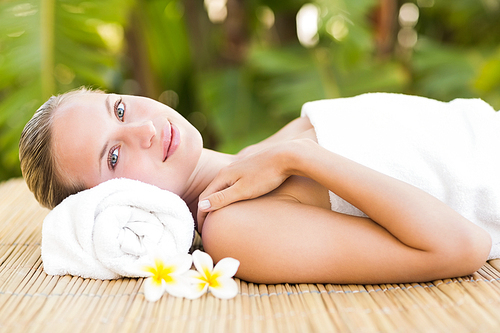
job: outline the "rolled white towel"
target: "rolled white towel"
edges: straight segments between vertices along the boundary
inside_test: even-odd
[[[185,202],[175,194],[152,185],[133,180],[121,178],[107,181],[93,188],[80,192],[65,199],[48,214],[43,223],[42,232],[42,258],[45,272],[50,275],[61,275],[70,274],[86,278],[105,279],[115,279],[123,276],[134,277],[145,276],[140,269],[141,265],[147,261],[149,256],[159,253],[166,255],[174,255],[188,252],[192,244],[194,233],[194,220]]]

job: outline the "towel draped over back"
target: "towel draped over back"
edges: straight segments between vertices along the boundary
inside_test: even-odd
[[[494,239],[489,259],[500,257],[500,116],[490,105],[479,99],[456,99],[447,103],[421,97],[383,93],[371,93],[348,98],[315,101],[304,104],[301,115],[309,118],[316,131],[318,143],[325,148],[373,169],[418,187],[441,200],[474,223],[486,229]],[[366,216],[359,210],[330,191],[331,210],[357,216]]]

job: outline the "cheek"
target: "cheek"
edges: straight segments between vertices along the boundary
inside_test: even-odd
[[[141,181],[147,183],[155,185],[154,180],[158,177],[156,177],[159,171],[152,168],[150,164],[144,163],[143,159],[137,159],[136,161],[132,161],[127,163],[122,163],[122,168],[123,168],[121,172],[117,172],[116,176],[119,177],[128,178]]]
[[[183,194],[185,190],[186,178],[182,173],[176,172],[172,168],[160,167],[157,165],[140,162],[138,163],[132,163],[126,167],[124,172],[119,175],[118,177],[128,178],[141,181],[145,183],[151,184],[179,195]]]

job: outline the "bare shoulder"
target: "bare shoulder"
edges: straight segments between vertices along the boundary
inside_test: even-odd
[[[225,257],[232,257],[240,260],[240,266],[236,276],[242,279],[256,283],[336,283],[351,282],[352,275],[345,275],[352,271],[352,264],[358,258],[364,260],[362,255],[353,252],[354,239],[349,239],[349,235],[354,235],[356,228],[368,228],[373,235],[377,235],[376,225],[366,220],[336,213],[320,207],[303,204],[287,196],[275,195],[235,203],[209,214],[203,227],[202,236],[205,251],[217,261]]]
[[[278,272],[273,267],[277,262],[281,262],[294,251],[294,240],[300,235],[294,232],[302,222],[291,221],[289,217],[295,211],[306,212],[308,207],[314,207],[322,210],[329,211],[329,198],[327,189],[310,179],[292,175],[280,187],[268,194],[255,199],[237,202],[209,214],[203,226],[202,235],[204,248],[217,261],[228,256],[236,258],[242,263],[239,272],[239,276],[255,281],[256,277],[266,279],[262,281],[278,281],[283,280],[284,276],[269,276],[256,273],[255,269],[259,271]],[[307,223],[307,219],[303,218],[299,220]]]
[[[204,248],[216,262],[225,257],[237,258],[241,264],[236,276],[242,279],[256,283],[393,283],[426,281],[461,275],[470,274],[469,269],[453,263],[447,257],[436,261],[433,254],[407,246],[381,226],[369,219],[341,214],[324,207],[320,201],[302,202],[303,198],[294,196],[285,183],[283,190],[251,200],[237,202],[209,214],[203,226],[202,235]],[[299,186],[292,183],[308,179],[291,179],[290,188],[307,188],[307,184]]]
[[[254,282],[266,283],[283,281],[283,275],[273,273],[278,273],[276,265],[280,261],[284,263],[287,255],[294,252],[293,243],[293,238],[284,242],[287,225],[281,213],[285,211],[294,204],[292,199],[274,196],[237,202],[209,214],[204,223],[202,233],[203,244],[205,251],[211,255],[216,262],[225,257],[232,257],[237,259],[241,262],[237,277]]]

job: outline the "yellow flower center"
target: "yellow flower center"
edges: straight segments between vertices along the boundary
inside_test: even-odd
[[[161,284],[161,283],[163,279],[166,283],[170,283],[175,280],[174,279],[171,275],[171,273],[175,272],[175,266],[165,266],[163,262],[160,260],[155,260],[155,265],[146,267],[146,271],[150,272],[153,276],[151,277],[156,284]]]
[[[213,273],[208,270],[209,269],[204,269],[204,271],[205,277],[202,277],[202,280],[206,282],[211,287],[216,288],[220,287],[220,282],[219,284],[218,278],[220,277],[220,273]]]

